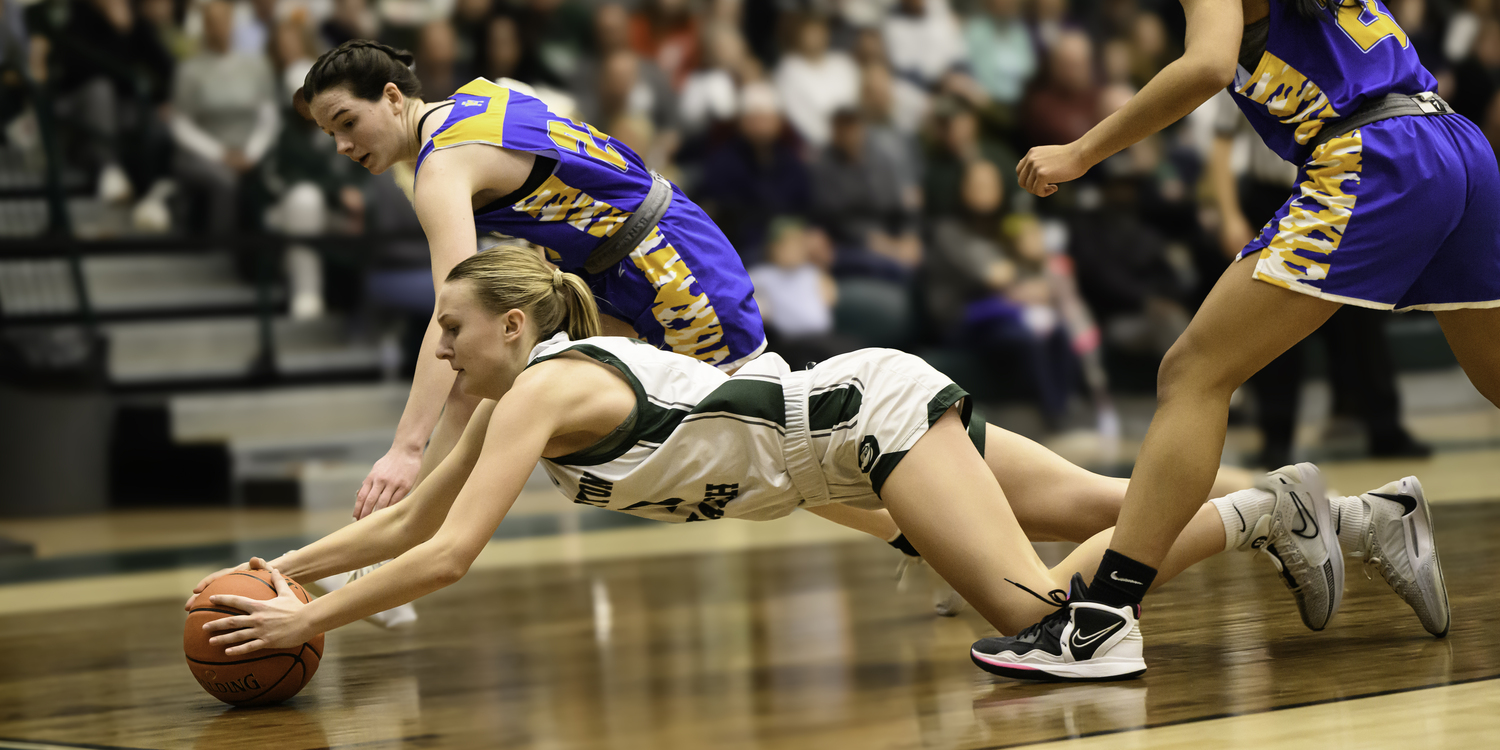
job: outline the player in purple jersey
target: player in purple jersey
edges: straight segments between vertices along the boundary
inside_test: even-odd
[[[295,103],[335,139],[339,151],[377,175],[400,163],[416,167],[413,202],[429,242],[435,282],[476,250],[475,234],[493,232],[528,240],[545,249],[550,261],[587,279],[606,315],[605,333],[638,337],[731,372],[764,350],[765,336],[749,278],[734,248],[702,211],[667,181],[651,172],[628,147],[589,126],[553,112],[537,98],[482,80],[471,82],[446,101],[423,102],[409,54],[367,40],[354,40],[324,54],[310,70]],[[439,328],[431,321],[423,340],[412,389],[391,449],[374,467],[359,492],[354,516],[359,518],[400,499],[452,448],[477,402],[453,388],[453,377],[434,356]]]
[[[1223,447],[1229,397],[1247,378],[1323,324],[1342,303],[1380,309],[1432,309],[1468,378],[1487,399],[1500,405],[1500,176],[1493,151],[1476,126],[1446,107],[1406,35],[1379,0],[1182,0],[1187,19],[1186,50],[1119,110],[1072,144],[1033,148],[1017,167],[1021,187],[1043,198],[1109,156],[1183,117],[1226,85],[1268,146],[1300,167],[1295,193],[1225,273],[1160,367],[1157,410],[1138,458],[1113,538],[1089,587],[1019,637],[983,639],[970,652],[976,663],[992,672],[1046,679],[1106,679],[1136,674],[1146,667],[1139,657],[1110,655],[1117,633],[1134,629],[1140,603],[1178,534],[1199,509]],[[1315,466],[1303,464],[1272,473],[1275,497],[1225,515],[1226,532],[1267,527],[1261,542],[1295,595],[1308,627],[1322,629],[1337,609],[1343,592],[1342,545],[1376,563],[1435,636],[1449,630],[1448,602],[1421,490],[1395,488],[1341,508],[1335,520]]]
[[[356,39],[324,54],[312,67],[294,101],[337,142],[338,151],[377,175],[400,163],[415,165],[414,206],[429,241],[435,285],[476,249],[476,232],[496,232],[529,240],[544,249],[550,262],[585,279],[604,313],[604,334],[636,337],[731,372],[763,351],[766,341],[751,282],[734,248],[703,211],[663,178],[649,171],[632,150],[590,125],[557,114],[536,97],[478,78],[442,102],[423,102],[409,54],[369,41]],[[357,494],[356,519],[399,501],[443,460],[460,436],[479,400],[456,389],[453,374],[434,355],[441,332],[434,318],[424,337],[412,388],[390,452],[376,463]],[[813,512],[914,552],[886,512],[831,506]],[[1079,495],[1078,514],[1100,529],[1112,522],[1119,498],[1106,490]],[[325,589],[343,585],[344,580],[318,581]],[[396,622],[411,616],[406,612],[392,615]]]

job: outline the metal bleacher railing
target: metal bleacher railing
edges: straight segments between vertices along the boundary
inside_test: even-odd
[[[39,127],[41,159],[14,146],[0,145],[0,382],[31,386],[91,383],[113,392],[168,391],[376,377],[391,370],[389,353],[350,333],[347,317],[333,313],[314,320],[293,320],[287,313],[287,294],[278,269],[287,244],[294,241],[338,260],[343,273],[359,274],[387,247],[420,239],[389,231],[378,235],[295,238],[268,234],[204,237],[173,235],[84,238],[74,231],[77,218],[103,211],[86,176],[68,168],[58,145],[49,91],[29,81],[26,90]]]

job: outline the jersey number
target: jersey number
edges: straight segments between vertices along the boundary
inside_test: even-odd
[[[1336,12],[1338,24],[1343,30],[1364,52],[1368,52],[1383,40],[1392,37],[1397,38],[1404,49],[1408,46],[1408,36],[1390,16],[1382,12],[1373,0],[1339,0]]]
[[[628,170],[628,164],[618,150],[609,144],[609,137],[597,130],[591,125],[583,124],[584,130],[575,129],[568,121],[553,120],[548,123],[549,135],[552,141],[560,147],[576,153],[580,151],[595,159],[606,163],[623,172]]]

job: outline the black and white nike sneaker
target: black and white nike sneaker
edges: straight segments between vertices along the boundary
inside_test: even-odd
[[[1360,547],[1350,554],[1362,559],[1367,568],[1376,567],[1395,593],[1410,605],[1427,631],[1437,637],[1446,636],[1450,623],[1450,607],[1433,533],[1429,507],[1417,477],[1409,476],[1361,495],[1358,499],[1366,505],[1366,519]]]
[[[1284,467],[1268,473],[1256,482],[1257,488],[1274,493],[1277,497],[1262,541],[1258,536],[1254,541],[1269,556],[1294,596],[1304,624],[1315,632],[1323,630],[1340,606],[1344,590],[1344,563],[1323,478],[1317,467],[1309,462]]]
[[[1017,636],[984,638],[971,647],[971,658],[978,667],[993,674],[1020,679],[1043,681],[1104,681],[1129,679],[1141,675],[1147,668],[1142,656],[1143,643],[1138,624],[1139,610],[1137,606],[1114,607],[1090,601],[1081,575],[1074,574],[1068,602],[1036,624],[1020,632]]]

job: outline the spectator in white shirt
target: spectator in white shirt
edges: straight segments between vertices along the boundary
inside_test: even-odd
[[[795,368],[853,350],[858,344],[838,335],[834,330],[833,308],[837,300],[837,285],[825,268],[831,261],[831,251],[821,233],[807,228],[799,220],[785,217],[774,221],[768,233],[767,262],[750,267],[749,274],[755,288],[755,298],[766,324],[769,349],[779,354]]]
[[[858,97],[859,75],[853,59],[843,51],[829,50],[829,29],[825,19],[811,15],[803,21],[798,33],[796,49],[785,54],[775,72],[775,84],[784,106],[786,116],[800,136],[815,147],[821,147],[829,143],[831,136],[830,122],[833,112],[856,105]]]
[[[739,82],[745,77],[746,65],[752,64],[747,46],[743,38],[734,27],[716,23],[703,31],[701,58],[707,63],[687,76],[679,100],[681,123],[687,133],[698,133],[716,123],[731,121],[736,118]]]
[[[884,20],[882,32],[891,64],[896,73],[928,89],[934,87],[945,74],[954,68],[965,66],[965,40],[946,0],[901,0],[895,11]]]

